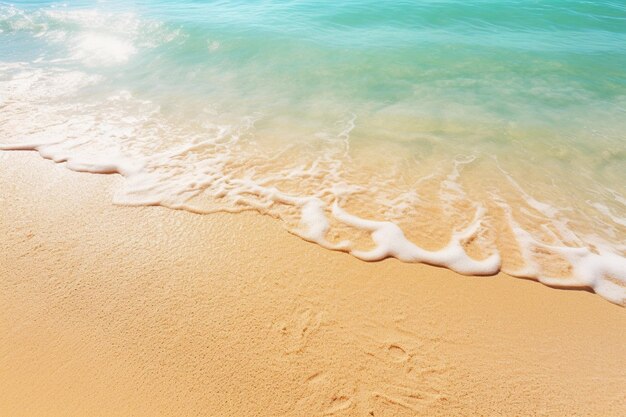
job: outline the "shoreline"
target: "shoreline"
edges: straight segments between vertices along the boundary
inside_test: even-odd
[[[489,277],[466,277],[441,268],[389,259],[369,264],[344,253],[329,251],[286,232],[276,220],[253,213],[200,215],[158,207],[124,207],[111,204],[111,190],[122,178],[73,172],[32,152],[1,152],[0,157],[0,232],[3,237],[0,267],[0,414],[16,416],[63,415],[163,415],[376,415],[562,415],[617,416],[626,413],[626,310],[586,291],[565,291],[501,274]]]

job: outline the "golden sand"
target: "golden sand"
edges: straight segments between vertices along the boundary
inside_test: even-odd
[[[286,233],[275,220],[250,213],[198,215],[156,207],[130,208],[111,205],[111,190],[121,177],[73,173],[30,152],[0,153],[0,416],[422,416],[626,416],[626,310],[585,291],[554,290],[533,282],[505,277],[462,277],[447,270],[395,261],[366,263],[341,253],[331,252]]]

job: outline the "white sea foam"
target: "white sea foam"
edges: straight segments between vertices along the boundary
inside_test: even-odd
[[[91,66],[101,66],[121,64],[128,61],[132,55],[138,51],[132,43],[121,38],[105,34],[91,33],[88,32],[80,36],[76,41],[74,45],[71,57],[74,59],[80,60]]]
[[[496,252],[482,260],[477,260],[470,257],[465,251],[462,244],[464,240],[474,236],[480,226],[480,218],[482,213],[477,212],[473,223],[464,230],[453,232],[452,237],[448,245],[437,251],[429,251],[419,247],[408,240],[401,229],[394,223],[386,221],[374,221],[361,218],[347,213],[335,201],[332,213],[337,219],[349,225],[370,233],[376,247],[370,251],[353,250],[349,253],[363,260],[370,261],[378,261],[390,257],[394,257],[405,262],[420,262],[445,267],[460,273],[470,275],[491,275],[497,273],[500,269],[501,263],[500,254]]]
[[[504,271],[513,276],[535,279],[549,286],[567,288],[591,288],[598,294],[610,301],[623,306],[626,302],[626,257],[617,254],[613,248],[605,247],[603,243],[598,243],[592,247],[576,247],[561,245],[547,244],[539,240],[517,223],[512,214],[512,210],[502,200],[498,199],[500,205],[504,208],[525,262],[524,268]],[[559,255],[566,259],[571,268],[568,279],[565,280],[561,277],[555,277],[545,272],[535,255],[537,249],[542,249]]]

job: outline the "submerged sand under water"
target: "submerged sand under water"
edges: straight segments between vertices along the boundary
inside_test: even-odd
[[[626,411],[626,316],[623,309],[585,291],[559,291],[501,274],[494,277],[462,277],[445,269],[388,260],[369,264],[342,253],[332,252],[281,231],[281,222],[253,214],[219,214],[204,216],[152,207],[120,207],[106,203],[123,181],[120,177],[74,173],[28,152],[0,153],[0,409],[0,416],[218,416],[225,415],[300,416],[394,416],[541,415],[622,416]]]
[[[363,260],[372,261],[393,257],[406,262],[439,265],[466,275],[490,275],[502,271],[514,276],[534,279],[555,287],[590,288],[613,303],[624,305],[626,298],[626,224],[619,215],[626,203],[621,194],[598,181],[581,162],[580,172],[569,174],[582,156],[573,150],[556,165],[547,146],[540,154],[527,149],[527,145],[512,147],[508,154],[504,145],[494,147],[479,136],[486,134],[477,130],[475,142],[442,141],[441,136],[429,136],[429,126],[408,117],[399,119],[384,113],[363,121],[352,113],[322,129],[258,115],[233,122],[195,102],[179,104],[177,112],[165,112],[157,102],[138,99],[125,89],[93,95],[87,93],[102,80],[84,72],[19,63],[3,65],[7,72],[0,81],[4,97],[0,120],[1,150],[33,150],[76,171],[123,174],[125,179],[115,193],[114,202],[124,205],[157,205],[199,213],[257,211],[282,220],[286,230],[326,248],[347,252]],[[394,135],[403,130],[412,136],[408,142],[379,140],[384,125],[393,126]],[[563,146],[556,138],[551,146]]]

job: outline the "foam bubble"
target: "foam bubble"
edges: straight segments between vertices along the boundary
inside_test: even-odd
[[[83,61],[86,64],[92,66],[102,66],[115,65],[127,62],[131,56],[137,52],[136,47],[130,42],[120,38],[106,34],[92,33],[86,33],[78,37],[72,52],[72,58]]]

